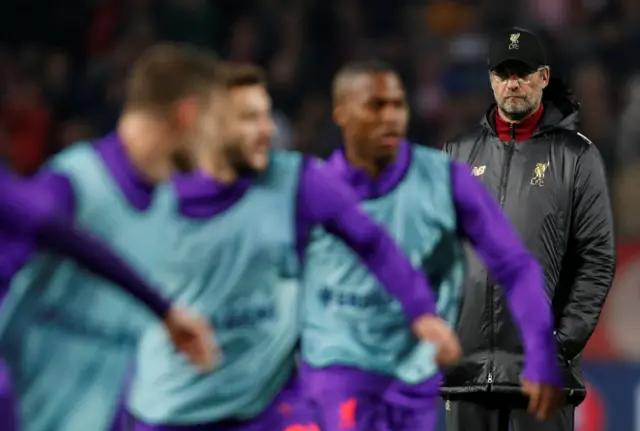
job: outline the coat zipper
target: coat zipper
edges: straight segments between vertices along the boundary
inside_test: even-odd
[[[510,124],[510,133],[511,139],[507,145],[507,155],[503,167],[499,189],[499,200],[502,211],[504,210],[507,188],[508,178],[510,171],[510,166],[515,144],[515,128],[514,124]],[[490,354],[489,373],[487,379],[489,386],[489,391],[491,391],[491,386],[493,383],[493,374],[491,370],[493,369],[493,357],[495,332],[494,331],[495,322],[494,297],[494,286],[489,277],[487,277],[487,285],[489,289],[489,300],[490,322]]]

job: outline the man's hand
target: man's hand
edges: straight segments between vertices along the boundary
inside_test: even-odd
[[[191,363],[204,371],[210,371],[215,366],[219,359],[220,353],[216,344],[213,331],[208,322],[200,316],[186,309],[180,307],[174,306],[167,315],[164,320],[164,324],[171,340],[176,349],[180,352],[186,355],[188,359]]]
[[[442,367],[454,365],[460,358],[462,354],[462,350],[457,336],[452,328],[443,320],[434,315],[424,315],[415,320],[412,326],[414,332],[419,339],[434,344],[438,349],[436,360],[438,366]]]
[[[564,402],[564,398],[562,390],[553,386],[554,385],[533,382],[523,377],[521,381],[523,393],[529,398],[528,412],[535,415],[538,420],[542,421],[548,419],[554,415],[558,409]]]

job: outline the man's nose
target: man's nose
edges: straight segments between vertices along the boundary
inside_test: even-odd
[[[382,110],[381,115],[381,119],[386,122],[397,122],[400,115],[400,111],[402,111],[396,107],[392,106],[387,106],[383,109]]]
[[[507,88],[511,89],[515,89],[519,88],[520,84],[519,79],[517,76],[514,75],[507,78],[506,83]]]

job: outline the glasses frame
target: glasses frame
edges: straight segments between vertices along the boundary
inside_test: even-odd
[[[547,66],[542,66],[537,69],[531,72],[523,77],[516,77],[515,80],[521,85],[527,85],[531,83],[531,79],[533,75],[542,71],[548,68]],[[506,84],[509,80],[514,79],[510,77],[506,78],[502,78],[492,71],[490,73],[491,78],[495,80],[501,84]]]

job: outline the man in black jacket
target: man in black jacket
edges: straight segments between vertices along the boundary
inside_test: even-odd
[[[444,150],[455,159],[469,163],[473,171],[495,195],[527,246],[539,260],[544,270],[547,290],[554,313],[559,360],[564,370],[566,405],[554,418],[541,422],[525,411],[526,401],[521,391],[522,343],[499,290],[475,256],[469,256],[468,283],[457,328],[465,356],[455,368],[449,371],[443,388],[448,431],[512,430],[517,431],[561,431],[574,429],[574,410],[586,394],[579,363],[581,353],[595,328],[614,276],[615,258],[612,218],[603,164],[597,148],[585,137],[576,131],[578,123],[578,105],[569,91],[560,81],[552,80],[542,45],[534,35],[522,29],[514,28],[503,34],[491,44],[489,59],[490,80],[496,102],[474,130],[447,143]]]

